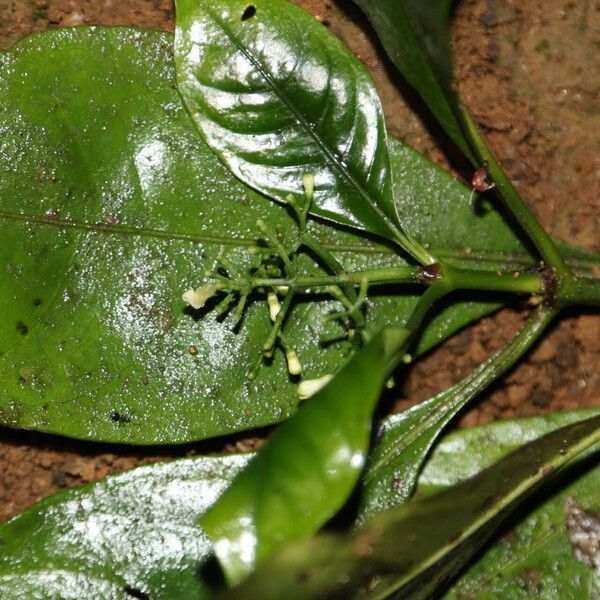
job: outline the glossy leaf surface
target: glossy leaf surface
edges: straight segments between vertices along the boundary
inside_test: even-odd
[[[600,415],[600,408],[591,408],[573,411],[552,413],[543,416],[527,417],[516,419],[499,420],[488,424],[454,431],[443,438],[434,448],[418,478],[417,490],[419,495],[429,495],[474,476],[521,446],[557,429],[595,416]]]
[[[292,228],[288,213],[235,180],[200,139],[175,90],[170,35],[129,30],[96,28],[56,31],[31,37],[0,57],[0,129],[1,133],[0,194],[1,260],[8,267],[0,273],[0,307],[4,316],[0,326],[0,375],[5,385],[0,397],[2,423],[83,438],[135,443],[171,443],[213,436],[283,420],[297,404],[296,384],[290,381],[283,356],[277,352],[273,366],[262,368],[253,383],[246,380],[246,368],[255,363],[271,326],[266,305],[251,305],[240,333],[233,332],[231,320],[185,311],[180,293],[199,282],[221,252],[243,265],[249,263],[257,235],[256,218]],[[320,316],[338,307],[332,303],[316,304],[300,301],[285,332],[301,358],[307,378],[337,371],[347,350],[342,344],[319,348]],[[364,269],[370,264],[391,264],[396,256],[356,237],[340,233],[333,246],[330,228],[311,230],[332,249],[348,269]],[[377,298],[369,325],[373,331],[396,317],[401,321],[415,303],[416,296]],[[330,328],[324,335],[338,335],[342,330]],[[314,270],[312,260],[305,260],[308,273]]]
[[[266,563],[226,597],[259,598],[263,599],[278,598],[283,588],[287,599],[332,598],[428,598],[441,590],[457,571],[461,569],[493,534],[506,517],[552,477],[556,470],[564,466],[583,452],[600,442],[600,415],[559,429],[528,444],[472,478],[438,494],[414,501],[383,513],[349,539],[334,535],[320,536],[290,545]]]
[[[185,592],[191,600],[201,593],[200,579],[188,577],[199,572],[211,553],[209,540],[195,528],[199,514],[221,493],[252,455],[231,455],[220,458],[190,458],[144,466],[85,487],[59,493],[37,504],[14,520],[0,527],[0,538],[5,542],[0,548],[0,596],[7,600],[28,600],[32,597],[47,598],[52,594],[70,600],[104,600],[108,598],[132,598],[122,593],[125,585],[158,599],[179,598]],[[524,442],[559,427],[592,415],[591,410],[493,424],[451,434],[436,447],[419,479],[419,492],[429,494],[476,474]],[[562,532],[561,510],[565,490],[540,511],[536,511],[519,526],[516,554],[522,556],[518,540],[533,550],[528,556],[530,561],[538,561],[536,547],[549,552],[559,544],[562,561],[540,570],[544,581],[559,569],[560,584],[575,595],[588,584],[583,576],[577,589],[577,579],[566,580],[579,566],[568,553],[568,544]],[[600,469],[596,467],[568,488],[585,506],[595,506],[587,490],[594,492],[599,484]],[[481,581],[481,567],[477,566],[457,585],[468,592],[471,572]],[[543,532],[534,525],[541,523],[557,526],[551,537],[537,538]],[[145,549],[160,547],[163,540],[171,540],[170,552],[164,547],[152,553]],[[481,564],[487,564],[489,554],[505,548],[501,545],[489,551]],[[525,528],[534,532],[533,538],[520,535]],[[174,558],[181,575],[176,576],[173,570]],[[163,535],[157,534],[157,522]],[[505,564],[501,556],[496,564]],[[173,585],[178,580],[182,588]]]
[[[82,438],[133,443],[177,443],[259,426],[286,418],[296,408],[297,394],[281,354],[249,384],[239,364],[253,364],[271,325],[263,305],[251,305],[240,333],[233,333],[230,319],[219,320],[210,314],[185,312],[180,293],[188,287],[197,285],[220,253],[248,265],[257,235],[256,218],[289,230],[293,223],[286,212],[232,177],[199,137],[176,92],[170,35],[122,29],[80,28],[36,34],[0,56],[0,261],[7,267],[0,272],[0,376],[5,384],[0,395],[1,424]],[[394,141],[391,147],[396,193],[411,232],[454,264],[477,264],[495,271],[504,265],[518,268],[533,261],[495,211],[477,214],[468,205],[468,190],[416,152]],[[337,305],[299,302],[285,330],[310,379],[337,370],[343,361],[344,346],[319,347],[317,336],[339,334],[342,330],[322,331],[319,318]],[[402,263],[391,251],[355,236],[311,223],[311,231],[349,271]],[[449,305],[424,331],[419,351],[425,351],[472,320],[500,305],[497,297]],[[377,291],[372,300],[366,324],[372,333],[387,323],[403,324],[417,302],[419,290],[399,288]],[[571,264],[587,274],[597,257],[570,248]]]
[[[314,173],[316,194],[311,211],[318,216],[340,224],[356,227],[396,240],[399,223],[395,207],[385,128],[381,106],[374,84],[363,65],[326,28],[307,12],[284,0],[256,0],[251,18],[244,18],[248,0],[177,0],[177,28],[175,50],[179,88],[190,113],[206,141],[242,181],[277,200],[283,201],[289,193],[299,197],[302,193],[302,175]]]
[[[432,446],[453,417],[469,402],[483,391],[516,363],[540,336],[557,313],[549,308],[540,308],[532,314],[520,331],[502,348],[461,381],[430,399],[386,419],[377,433],[378,443],[369,456],[369,467],[363,479],[360,506],[361,519],[365,520],[384,509],[400,505],[408,500],[414,489],[421,469]]]
[[[376,336],[352,358],[331,382],[309,399],[303,407],[274,433],[267,445],[238,477],[214,506],[201,519],[201,525],[215,543],[215,551],[230,583],[237,583],[286,542],[312,535],[341,508],[352,491],[364,466],[370,438],[372,415],[391,368],[400,360],[410,336],[408,330],[387,328]]]
[[[264,369],[250,386],[239,363],[252,364],[271,326],[266,308],[257,305],[248,313],[243,335],[233,332],[231,322],[219,322],[213,315],[185,312],[180,293],[201,281],[205,270],[215,266],[215,257],[223,252],[245,264],[257,235],[255,219],[290,222],[281,211],[273,212],[271,203],[235,182],[199,138],[175,90],[170,37],[156,33],[106,29],[75,29],[34,36],[0,57],[2,156],[0,163],[0,200],[3,265],[0,304],[4,318],[0,327],[0,372],[3,382],[1,420],[6,424],[86,438],[135,443],[167,443],[203,438],[283,419],[297,404],[295,386],[289,384],[283,358],[278,356],[273,369]],[[333,370],[340,361],[339,349],[332,352],[313,368]],[[306,324],[316,323],[310,318],[290,336],[294,340],[306,338]]]
[[[464,135],[457,117],[459,101],[454,85],[453,78],[452,56],[449,40],[449,23],[452,0],[353,0],[368,17],[388,54],[401,73],[418,92],[451,139],[456,143],[466,157],[473,161],[473,156],[468,142]]]
[[[585,510],[600,511],[600,469],[597,458],[593,457],[566,474],[558,492],[537,498],[541,503],[509,531],[504,533],[501,540],[487,549],[481,558],[453,585],[445,598],[467,600],[490,600],[502,597],[508,600],[523,600],[533,597],[551,600],[558,598],[592,598],[598,582],[598,574],[575,557],[566,527],[565,505],[567,498],[575,498]],[[599,413],[599,408],[511,421],[501,421],[485,426],[454,433],[445,438],[434,451],[419,479],[419,493],[429,494],[471,476],[489,466],[501,456],[523,443],[562,425]]]
[[[212,545],[196,524],[199,515],[210,505],[248,460],[243,454],[218,458],[187,459],[141,467],[81,488],[62,492],[40,502],[17,518],[0,527],[0,596],[4,600],[58,599],[65,600],[128,600],[132,598],[177,599],[195,600],[202,598],[197,569],[212,555]]]

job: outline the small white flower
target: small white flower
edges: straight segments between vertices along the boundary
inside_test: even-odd
[[[302,367],[300,362],[295,351],[293,350],[288,350],[286,353],[286,357],[288,365],[288,370],[290,374],[295,376],[300,375],[302,371]]]
[[[275,293],[271,292],[267,294],[267,303],[268,301],[270,319],[274,322],[276,319],[279,312],[281,308],[279,301]]]
[[[304,400],[308,398],[316,393],[320,390],[328,383],[333,379],[333,374],[326,374],[319,378],[314,379],[304,380],[298,385],[298,394],[300,399]]]
[[[217,283],[210,283],[199,287],[195,290],[190,288],[182,296],[183,300],[197,310],[203,307],[207,301],[217,293],[221,288],[221,284]]]
[[[313,198],[314,190],[314,175],[310,174],[305,174],[303,177],[303,183],[305,196],[309,200]]]

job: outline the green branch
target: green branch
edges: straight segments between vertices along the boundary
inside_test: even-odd
[[[482,164],[486,167],[489,177],[494,184],[499,197],[507,209],[514,217],[537,249],[541,257],[547,265],[553,268],[565,278],[571,278],[571,273],[562,256],[556,247],[553,240],[543,228],[529,209],[493,154],[484,141],[478,128],[467,109],[463,105],[461,115],[467,135],[480,159]]]

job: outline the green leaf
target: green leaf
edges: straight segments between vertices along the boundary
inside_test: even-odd
[[[248,264],[257,235],[256,218],[289,226],[292,220],[268,201],[234,180],[199,138],[175,90],[171,35],[122,29],[72,29],[34,36],[0,57],[0,129],[2,136],[0,169],[1,263],[8,266],[0,272],[0,307],[3,317],[0,329],[1,422],[80,438],[133,443],[171,443],[213,436],[277,421],[294,410],[297,400],[296,387],[289,382],[284,359],[278,355],[272,368],[263,368],[251,384],[246,380],[246,366],[255,363],[271,325],[266,308],[257,304],[248,312],[241,335],[233,331],[231,321],[185,311],[181,295],[186,288],[197,285],[222,251],[241,264]],[[298,351],[312,348],[307,372],[334,372],[342,361],[339,346],[323,353],[305,327],[317,328],[320,309],[299,305],[299,314],[307,313],[306,322],[289,334]]]
[[[260,359],[262,344],[271,327],[266,306],[258,302],[249,308],[239,334],[230,320],[184,310],[181,294],[186,288],[198,285],[219,254],[226,253],[236,264],[250,264],[258,235],[257,218],[289,230],[294,224],[286,212],[233,178],[199,137],[177,94],[172,63],[172,35],[122,29],[80,28],[35,35],[0,56],[0,222],[1,236],[0,309],[4,317],[0,325],[0,419],[3,424],[89,439],[140,444],[180,443],[281,421],[294,411],[299,398],[281,353],[249,383],[245,373]],[[345,362],[346,344],[319,345],[319,335],[340,335],[340,328],[323,331],[319,319],[338,305],[299,301],[285,331],[289,342],[296,348],[308,379],[335,372]],[[397,262],[395,255],[353,235],[332,233],[328,226],[311,226],[311,233],[329,247],[349,270]],[[400,298],[385,294],[374,300],[370,331],[376,331],[386,322],[403,321],[418,298],[412,293]],[[315,272],[312,259],[305,258],[306,272]]]
[[[596,416],[559,429],[524,446],[474,477],[438,494],[415,500],[398,508],[383,513],[351,537],[324,535],[291,544],[269,560],[239,586],[223,597],[267,600],[280,597],[283,589],[287,599],[334,598],[383,598],[392,595],[396,598],[429,598],[440,591],[485,543],[512,512],[552,478],[553,474],[583,452],[600,442],[600,416]]]
[[[399,361],[411,334],[407,330],[386,328],[351,359],[334,379],[306,402],[299,412],[278,428],[267,445],[238,477],[213,507],[201,517],[200,524],[215,543],[215,551],[230,583],[237,583],[251,572],[255,565],[263,561],[284,543],[313,534],[338,511],[348,498],[363,468],[370,437],[372,414],[391,367]]]
[[[460,382],[430,399],[386,419],[378,431],[378,442],[369,456],[368,469],[362,481],[363,486],[360,503],[360,516],[363,521],[386,508],[400,505],[409,499],[417,482],[417,478],[430,450],[449,422],[464,406],[515,364],[540,336],[556,314],[555,310],[544,307],[536,311],[512,340]]]
[[[194,600],[202,597],[198,570],[212,555],[212,545],[196,524],[199,515],[210,505],[249,460],[243,454],[222,457],[187,459],[144,466],[81,488],[65,491],[43,500],[15,519],[0,527],[0,596],[4,600],[56,599],[67,600],[130,600],[143,594],[153,599]]]
[[[255,364],[271,325],[266,307],[251,304],[239,333],[232,331],[232,321],[209,314],[185,312],[180,296],[187,287],[198,285],[221,252],[243,265],[249,263],[257,235],[256,218],[290,229],[294,223],[284,210],[234,179],[200,139],[176,92],[171,35],[115,28],[80,28],[36,34],[0,56],[0,260],[5,267],[0,272],[0,355],[0,423],[87,439],[144,444],[181,443],[281,421],[294,412],[298,398],[282,355],[277,352],[273,365],[261,368],[252,384],[246,380],[246,365]],[[494,210],[478,215],[468,205],[468,190],[413,150],[393,140],[391,152],[395,191],[412,233],[453,264],[480,265],[489,270],[533,265],[533,259]],[[347,350],[342,343],[319,348],[318,337],[339,334],[342,330],[322,330],[319,319],[338,305],[303,301],[296,306],[286,327],[287,338],[297,351],[308,379],[338,371]],[[403,263],[397,255],[360,237],[311,222],[309,232],[329,248],[348,271]],[[425,330],[418,349],[424,352],[469,322],[501,305],[497,296],[449,305]],[[415,306],[420,290],[399,288],[376,291],[367,318],[368,330],[374,333],[387,323],[403,324]],[[599,257],[570,247],[570,261],[582,276],[589,276]],[[315,272],[311,260],[305,261],[306,272]]]
[[[566,412],[552,413],[541,416],[502,420],[470,428],[457,430],[445,436],[434,448],[418,478],[417,495],[429,495],[474,476],[521,446],[557,429],[600,414],[600,408],[589,408]],[[389,416],[384,422],[392,420]]]
[[[301,196],[303,174],[310,173],[315,175],[315,197],[311,210],[313,214],[336,223],[365,230],[397,241],[417,259],[427,263],[432,261],[425,250],[409,242],[401,232],[394,199],[384,120],[377,91],[366,69],[346,47],[309,13],[284,0],[257,0],[252,3],[254,14],[246,19],[247,0],[177,0],[177,27],[175,51],[179,90],[194,121],[205,140],[241,180],[278,201],[283,201],[288,194]]]
[[[68,600],[104,600],[111,597],[107,590],[113,590],[116,598],[132,598],[122,593],[123,587],[137,589],[153,598],[194,599],[200,592],[202,581],[193,576],[205,570],[212,554],[208,539],[195,527],[198,517],[226,487],[253,456],[249,454],[211,458],[195,457],[143,466],[84,487],[61,492],[37,504],[12,521],[0,527],[0,596],[6,600],[58,597]],[[442,440],[435,449],[419,479],[419,492],[429,494],[476,474],[524,442],[565,425],[599,413],[597,409],[502,422],[453,433]],[[579,565],[570,555],[563,529],[561,498],[566,494],[574,495],[586,506],[595,506],[600,475],[600,468],[596,467],[548,503],[553,513],[535,511],[516,529],[520,540],[524,530],[534,529],[534,537],[523,537],[524,544],[552,553],[557,544],[560,561],[539,569],[544,582],[555,573],[572,573]],[[588,578],[579,570],[580,578],[568,582],[562,576],[563,589],[575,591],[572,597],[584,597]],[[187,582],[186,594],[177,594],[177,588]],[[545,523],[557,529],[548,537]],[[514,551],[520,556],[514,536],[510,536]],[[159,544],[163,540],[170,540],[169,546]],[[158,549],[150,557],[149,547]],[[175,568],[172,558],[179,557]],[[487,551],[504,548],[505,544]]]
[[[598,492],[600,484],[600,471],[589,469],[581,474],[576,483],[565,487],[562,493],[545,502],[525,520],[503,537],[502,542],[491,548],[452,588],[444,597],[448,599],[473,599],[490,600],[502,597],[508,600],[519,600],[534,597],[549,600],[556,598],[598,598],[600,591],[600,573],[598,569],[598,546],[600,526]]]
[[[540,499],[542,503],[517,523],[513,529],[502,537],[502,541],[489,547],[482,556],[453,586],[445,597],[465,600],[472,599],[490,600],[501,597],[508,600],[529,598],[533,596],[549,600],[556,598],[585,598],[593,596],[592,587],[598,583],[598,574],[576,558],[565,524],[565,504],[568,498],[575,498],[581,506],[589,510],[599,511],[600,468],[596,460],[584,462],[565,476],[559,492]],[[487,467],[520,444],[561,426],[599,413],[599,408],[580,411],[500,422],[454,433],[445,438],[435,449],[419,479],[419,493],[428,494],[464,479]]]
[[[449,22],[452,0],[353,0],[366,13],[390,58],[410,84],[415,88],[449,136],[472,163],[476,162],[468,141],[463,132],[459,118],[459,101],[453,78],[452,55],[449,40]]]

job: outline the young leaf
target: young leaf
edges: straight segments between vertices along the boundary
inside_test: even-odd
[[[236,584],[285,542],[313,534],[339,510],[349,496],[363,468],[370,437],[372,414],[390,369],[401,357],[410,335],[408,330],[385,328],[353,357],[333,380],[308,400],[299,412],[278,428],[267,445],[238,477],[213,507],[201,517],[200,523],[214,542],[215,551],[229,581]]]
[[[18,517],[0,527],[0,596],[4,600],[22,600],[34,598],[60,598],[64,600],[130,600],[134,598],[186,599],[195,600],[203,597],[197,569],[213,555],[211,543],[196,524],[199,515],[210,505],[248,461],[245,455],[232,455],[219,458],[187,459],[144,466],[84,487],[59,493],[40,502]]]
[[[429,598],[440,591],[447,583],[474,555],[513,511],[553,477],[554,472],[600,441],[600,415],[559,429],[526,445],[474,477],[438,494],[413,501],[401,507],[384,512],[350,538],[335,535],[319,536],[289,545],[262,566],[243,583],[223,597],[269,600],[279,598],[283,589],[287,599],[334,598]]]
[[[444,429],[458,411],[516,363],[538,338],[556,314],[555,310],[543,307],[532,315],[526,324],[510,342],[459,383],[428,400],[386,419],[378,434],[378,443],[369,456],[369,467],[364,477],[361,501],[361,521],[385,509],[406,502],[412,493],[422,466],[431,448]]]
[[[448,24],[453,0],[353,0],[365,12],[391,59],[411,85],[416,89],[451,139],[455,142],[466,157],[475,162],[469,143],[464,134],[457,116],[459,112],[459,101],[453,80],[452,54],[450,49]]]
[[[305,173],[314,174],[316,194],[310,212],[325,219],[380,235],[398,242],[419,261],[434,262],[425,250],[402,233],[395,206],[385,128],[380,102],[372,80],[364,67],[342,43],[308,13],[284,0],[257,0],[252,3],[252,17],[244,18],[249,5],[247,0],[177,0],[177,27],[175,50],[179,90],[194,121],[205,140],[221,157],[234,174],[251,186],[277,200],[284,201],[288,194],[300,196],[302,178]]]

